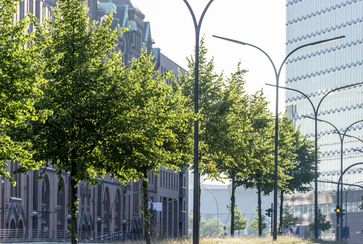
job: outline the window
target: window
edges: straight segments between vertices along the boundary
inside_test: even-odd
[[[25,5],[24,1],[20,1],[22,2],[19,2],[19,18],[20,20],[24,18],[25,14]]]

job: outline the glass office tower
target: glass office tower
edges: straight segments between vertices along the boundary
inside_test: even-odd
[[[296,52],[288,61],[286,67],[286,87],[297,89],[309,96],[316,106],[325,93],[333,89],[353,83],[363,82],[363,0],[286,0],[287,17],[286,24],[286,48],[288,52],[301,45],[329,38],[345,35],[347,37],[337,41],[304,48]],[[334,124],[342,133],[350,124],[363,119],[363,85],[338,91],[328,95],[321,104],[319,111],[319,118]],[[319,171],[319,181],[337,181],[340,175],[341,164],[340,159],[340,141],[332,126],[318,121]],[[308,100],[298,93],[291,91],[286,91],[286,104],[288,113],[296,124],[300,129],[314,141],[314,121],[303,117],[304,115],[314,117],[313,110]],[[363,121],[351,127],[347,134],[359,138],[345,137],[344,142],[344,168],[358,162],[363,162]],[[319,183],[319,207],[334,225],[335,191],[337,185],[330,183]],[[312,223],[314,195],[310,193],[304,197],[290,196],[287,203],[293,206],[293,212],[298,216],[304,216],[305,223]],[[344,178],[344,183],[355,183],[363,185],[363,166],[351,168]],[[347,194],[348,212],[363,212],[358,207],[362,193],[359,194]],[[358,188],[352,187],[352,191]]]
[[[346,38],[333,42],[305,48],[294,54],[287,64],[286,81],[286,86],[302,91],[310,97],[315,104],[330,90],[338,87],[363,81],[363,0],[326,0],[322,1],[310,0],[287,0],[287,20],[286,27],[287,39],[286,44],[288,52],[301,45],[315,41],[345,35]],[[344,131],[349,125],[359,120],[363,120],[363,85],[335,92],[327,96],[321,104],[319,111],[319,118],[330,122],[336,126],[340,131]],[[340,141],[332,126],[325,123],[318,122],[318,142],[320,154],[319,170],[321,179],[336,181],[340,173]],[[286,91],[286,104],[290,115],[296,124],[305,133],[314,140],[314,121],[301,117],[305,115],[313,117],[313,111],[307,99],[294,91]],[[344,141],[344,168],[354,163],[362,161],[363,142],[347,136]],[[344,180],[352,183],[363,180],[362,171],[357,167],[350,172]],[[347,134],[363,139],[363,123],[358,123],[349,130]],[[333,184],[320,184],[320,191],[332,189]]]

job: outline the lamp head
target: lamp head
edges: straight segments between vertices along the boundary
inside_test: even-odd
[[[310,43],[309,46],[317,45],[319,44],[332,42],[342,39],[346,37],[345,35],[341,35],[343,36],[339,36],[332,38],[322,40]]]

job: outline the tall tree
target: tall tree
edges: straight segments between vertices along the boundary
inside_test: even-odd
[[[216,116],[218,112],[218,107],[222,98],[223,82],[223,75],[218,75],[215,71],[214,62],[214,58],[208,59],[208,50],[207,50],[204,38],[202,38],[200,46],[199,85],[199,107],[200,109],[198,117],[199,121],[199,143],[200,147],[199,151],[200,169],[200,174],[208,174],[211,176],[217,176],[216,163],[211,151],[210,146],[215,141],[213,141],[216,123],[215,122]],[[194,109],[194,72],[195,74],[194,65],[195,59],[192,57],[188,59],[188,71],[181,81],[183,89],[183,93],[188,99],[188,105],[190,109]]]
[[[177,170],[188,166],[192,156],[191,140],[193,115],[192,110],[188,108],[186,97],[182,95],[180,86],[175,82],[169,85],[165,81],[170,77],[159,74],[154,67],[153,57],[144,50],[140,57],[131,62],[126,71],[127,83],[119,87],[124,94],[113,101],[114,105],[110,112],[113,118],[107,126],[106,140],[102,147],[108,161],[114,162],[106,167],[107,171],[113,176],[122,180],[125,172],[130,171],[137,178],[141,179],[142,183],[143,209],[146,242],[151,243],[151,228],[149,204],[148,179],[148,173],[157,173],[161,167]]]
[[[231,180],[231,205],[230,209],[231,213],[230,233],[233,237],[235,228],[235,192],[237,187],[241,185],[241,180],[248,170],[248,163],[252,153],[252,144],[248,143],[252,140],[251,136],[252,128],[249,118],[248,113],[249,96],[245,93],[245,81],[244,77],[246,70],[242,70],[239,63],[236,72],[232,73],[230,78],[226,80],[222,98],[217,104],[212,123],[209,128],[212,133],[209,134],[210,139],[209,146],[212,157],[216,163],[218,172],[222,175]]]
[[[44,64],[40,55],[43,46],[37,45],[35,33],[27,31],[30,25],[36,25],[35,20],[28,17],[18,21],[14,21],[14,16],[16,12],[18,1],[10,0],[0,0],[0,177],[5,177],[11,180],[11,172],[8,172],[7,165],[15,162],[19,163],[20,168],[16,172],[24,172],[28,170],[36,170],[41,164],[41,162],[36,162],[33,158],[32,144],[30,140],[24,139],[24,133],[28,132],[30,122],[43,119],[45,114],[41,111],[35,109],[35,104],[42,94],[40,88],[45,82],[42,76],[42,72]]]
[[[259,91],[254,94],[251,97],[249,105],[249,118],[251,121],[252,127],[251,138],[249,142],[253,147],[252,151],[253,153],[248,163],[248,170],[242,179],[240,179],[242,185],[248,188],[256,188],[257,192],[257,227],[258,233],[261,237],[263,229],[262,226],[263,221],[262,210],[262,194],[267,194],[272,191],[274,166],[273,157],[273,121],[271,118],[271,114],[268,108],[268,104],[262,91]]]
[[[293,139],[294,141],[293,146],[288,150],[295,151],[296,157],[293,163],[293,167],[287,169],[285,172],[290,178],[284,188],[280,189],[280,228],[280,233],[282,233],[284,226],[284,215],[281,213],[284,213],[284,195],[299,192],[308,192],[311,188],[310,184],[314,179],[314,149],[313,144],[307,137],[302,135],[299,129],[295,129],[293,135]],[[285,122],[290,123],[291,128],[292,124],[290,120]]]
[[[78,201],[77,190],[79,181],[93,181],[97,175],[104,174],[105,159],[99,146],[103,143],[103,126],[112,119],[109,112],[112,108],[112,96],[120,95],[115,93],[118,78],[124,73],[124,69],[121,65],[122,61],[120,52],[115,51],[119,31],[111,29],[112,18],[110,17],[96,25],[96,22],[90,23],[86,11],[85,0],[58,0],[57,8],[53,9],[54,17],[52,22],[46,23],[44,39],[48,41],[44,56],[47,64],[45,75],[48,82],[44,89],[44,95],[37,105],[38,108],[49,111],[49,117],[42,123],[34,123],[34,140],[39,158],[50,162],[60,175],[62,171],[70,174],[70,197],[71,221],[69,228],[73,244],[78,242],[77,233]]]

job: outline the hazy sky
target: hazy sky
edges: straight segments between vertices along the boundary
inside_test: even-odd
[[[204,19],[202,31],[206,38],[206,42],[210,57],[214,57],[217,71],[227,75],[234,71],[237,64],[241,60],[242,67],[248,69],[247,82],[247,90],[251,92],[263,88],[273,108],[275,99],[274,88],[267,88],[264,83],[275,83],[272,66],[263,54],[252,48],[219,40],[212,37],[213,34],[227,37],[255,44],[270,54],[276,64],[280,64],[285,54],[285,0],[214,0]],[[195,39],[193,23],[186,6],[182,0],[132,0],[136,7],[140,9],[146,16],[146,20],[151,22],[152,36],[155,42],[155,46],[161,48],[162,52],[182,66],[186,68],[186,57],[193,54]],[[208,0],[188,0],[198,18]],[[283,104],[284,95],[278,104]],[[285,92],[281,91],[281,96]]]

